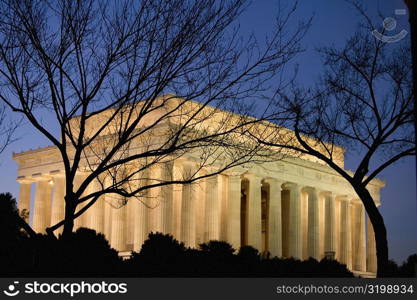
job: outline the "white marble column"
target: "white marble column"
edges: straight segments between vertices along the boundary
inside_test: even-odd
[[[181,234],[182,202],[182,195],[183,185],[179,184],[175,184],[173,187],[173,216],[172,220],[173,234],[175,239],[181,242]],[[182,180],[183,166],[183,160],[181,159],[174,160],[173,171],[174,181],[178,181]]]
[[[161,228],[163,233],[168,234],[173,234],[173,186],[172,184],[168,184],[161,187],[162,198],[161,200],[162,208],[161,206],[162,214],[162,223]],[[173,162],[167,162],[162,164],[161,174],[162,178],[165,182],[171,182],[174,176],[173,173]]]
[[[196,202],[196,220],[197,218],[196,227],[196,243],[197,245],[208,242],[207,237],[206,214],[206,179],[204,178],[194,184],[197,188],[196,195],[198,200]],[[201,169],[198,174],[197,177],[203,176],[207,174],[207,170]]]
[[[354,270],[365,272],[366,270],[366,240],[365,235],[366,237],[365,218],[365,210],[361,202],[355,204],[353,207],[355,211],[355,215],[354,219],[355,223],[355,233],[353,238],[355,239],[355,248],[353,249],[355,261],[354,262]]]
[[[134,248],[134,230],[135,232],[134,223],[134,218],[136,217],[134,213],[135,199],[134,197],[130,197],[127,201],[126,206],[126,245],[125,250],[128,251],[132,251]]]
[[[205,192],[206,190],[205,213],[205,231],[204,229],[205,235],[204,240],[206,241],[215,240],[219,240],[219,235],[220,223],[218,189],[218,177],[219,176],[216,175],[206,178],[206,185]]]
[[[140,251],[142,246],[144,242],[147,238],[148,233],[148,229],[147,225],[148,213],[147,215],[148,210],[143,201],[140,198],[136,199],[137,198],[129,200],[133,202],[134,220],[134,234],[133,247],[133,251],[138,252]]]
[[[45,229],[50,226],[51,216],[51,198],[52,186],[49,179],[43,178],[39,178],[36,183],[36,188],[34,208],[33,224],[33,228],[35,232],[41,233],[45,233]]]
[[[308,256],[317,259],[315,260],[320,260],[320,238],[319,234],[320,230],[319,222],[320,224],[319,215],[319,201],[318,192],[316,188],[310,187],[306,189],[308,194],[308,237],[307,235],[308,243]]]
[[[51,220],[51,225],[54,225],[61,221],[65,219],[65,198],[64,200],[65,194],[65,178],[64,174],[57,174],[53,176],[53,188],[54,186],[53,195],[52,205]],[[61,234],[64,226],[62,226],[56,230],[55,234]]]
[[[336,248],[335,259],[340,262],[341,262],[341,238],[342,240],[341,234],[342,230],[341,230],[342,206],[342,202],[340,197],[336,194],[334,194],[335,212],[335,220],[336,218],[335,225],[336,239],[335,243]]]
[[[244,177],[248,179],[247,204],[247,209],[246,213],[247,217],[247,240],[249,245],[257,249],[261,252],[262,250],[262,226],[261,203],[261,178],[255,174],[248,174]]]
[[[241,243],[241,206],[241,179],[240,175],[236,174],[232,174],[228,176],[228,190],[227,221],[227,241],[232,245],[235,250],[239,250]]]
[[[269,211],[268,220],[269,218],[268,227],[268,250],[272,257],[282,257],[282,214],[281,210],[282,204],[281,191],[283,182],[277,179],[273,178],[269,178],[264,181],[269,185],[269,204],[268,213]]]
[[[196,187],[192,184],[183,184],[182,187],[181,215],[181,230],[180,234],[181,240],[187,247],[196,247],[196,197],[197,191]],[[194,167],[191,163],[183,162],[183,174],[185,179],[190,178],[194,173]]]
[[[111,204],[111,198],[114,195],[106,194],[103,196],[104,206],[104,234],[108,242],[110,243],[111,242],[112,222],[113,224],[112,218],[113,212],[113,208]]]
[[[30,200],[31,186],[32,182],[28,180],[22,179],[18,179],[19,185],[20,183],[19,201],[18,205],[19,213],[21,213],[25,211],[27,217],[25,219],[26,222],[29,223],[30,217],[29,218],[30,210]]]
[[[94,230],[98,233],[103,233],[105,232],[104,225],[105,219],[104,221],[105,213],[105,197],[106,196],[102,195],[96,201],[89,209],[89,227]],[[102,188],[99,182],[95,181],[91,182],[92,186],[91,192],[96,192],[101,190]]]
[[[300,193],[300,197],[301,203],[300,201],[301,209],[301,225],[300,223],[302,238],[301,236],[302,244],[302,260],[305,260],[309,258],[309,248],[308,237],[309,231],[308,214],[309,212],[308,207],[309,203],[308,198],[308,193],[304,190],[306,189],[302,188]]]
[[[301,214],[301,190],[299,185],[293,183],[288,185],[290,191],[289,220],[289,256],[298,259],[302,259],[302,248],[303,244],[302,237]]]
[[[148,196],[149,190],[143,190],[130,199],[129,201],[132,207],[132,211],[131,215],[133,216],[132,224],[133,238],[133,251],[140,252],[142,246],[144,242],[148,236],[148,208],[146,205],[146,201]],[[134,189],[138,189],[142,187],[147,187],[148,178],[148,171],[146,170],[142,172],[135,175],[134,180]]]
[[[372,224],[368,216],[367,218],[367,223],[368,221],[367,228],[367,272],[377,273],[377,263],[376,250],[375,235]]]
[[[325,243],[324,252],[332,252],[336,255],[336,210],[335,195],[331,192],[327,192],[325,195]]]
[[[126,237],[127,233],[126,222],[127,214],[126,205],[123,198],[117,195],[111,194],[113,198],[112,201],[114,206],[112,210],[112,216],[111,239],[111,246],[118,251],[126,251]]]
[[[87,174],[83,172],[78,172],[75,177],[74,182],[74,192],[76,192],[86,178]],[[73,231],[76,231],[78,228],[87,226],[86,218],[86,212],[75,219],[74,220],[74,226]],[[86,202],[84,202],[79,204],[76,208],[76,213],[82,209],[86,204]],[[87,189],[82,193],[81,197],[87,193],[88,193],[88,189]]]
[[[340,259],[341,263],[346,264],[348,269],[352,270],[352,252],[351,223],[351,205],[350,200],[346,197],[341,198],[341,223],[340,228],[341,232],[340,249]]]
[[[227,215],[228,195],[227,191],[228,187],[228,179],[226,175],[224,174],[219,174],[218,177],[218,184],[219,218],[219,240],[224,241],[228,240],[227,239]]]
[[[150,232],[162,232],[163,216],[163,206],[162,197],[161,186],[149,189],[147,203],[149,207],[149,212],[148,225]],[[158,164],[149,167],[149,177],[150,179],[148,183],[150,186],[152,185],[161,183],[162,174],[161,171],[161,166]]]
[[[150,207],[149,214],[149,229],[153,232],[159,232],[167,234],[173,234],[172,220],[173,216],[173,185],[169,184],[167,185],[163,185],[149,190],[149,198],[148,202]],[[172,181],[173,175],[173,163],[168,162],[166,163],[162,163],[155,165],[150,168],[150,178],[152,179],[149,184],[157,184]]]

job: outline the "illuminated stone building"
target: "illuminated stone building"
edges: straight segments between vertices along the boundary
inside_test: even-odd
[[[103,196],[84,214],[75,220],[75,228],[88,227],[104,234],[114,248],[121,252],[138,251],[149,232],[161,232],[171,234],[187,246],[196,247],[201,243],[211,240],[223,240],[228,242],[236,249],[243,245],[251,245],[263,253],[269,252],[273,256],[305,259],[312,257],[319,260],[326,256],[330,256],[347,265],[349,269],[363,276],[376,276],[376,253],[373,231],[362,204],[350,185],[332,169],[312,159],[296,157],[287,157],[279,161],[260,164],[248,164],[243,167],[237,167],[188,185],[169,185],[148,191],[153,205],[145,205],[139,201],[128,201],[126,206],[114,208],[111,196]],[[18,165],[18,181],[20,185],[19,209],[29,209],[31,226],[36,232],[44,232],[46,228],[62,220],[64,216],[64,203],[65,181],[62,162],[58,150],[53,146],[14,154],[14,158]],[[196,157],[184,155],[179,159],[165,164],[153,166],[149,171],[157,177],[172,178],[184,171],[192,171],[196,164]],[[369,191],[380,206],[380,190],[385,184],[376,178],[369,185]],[[343,149],[340,149],[339,165],[344,166]],[[81,181],[85,173],[79,172],[77,179]]]

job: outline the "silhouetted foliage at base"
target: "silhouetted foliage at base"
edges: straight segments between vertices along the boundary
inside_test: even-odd
[[[101,233],[97,233],[93,230],[86,228],[80,228],[75,232],[73,233],[69,239],[60,239],[59,242],[61,248],[61,252],[66,258],[62,263],[61,267],[67,274],[71,273],[76,274],[88,274],[93,276],[111,274],[117,274],[121,267],[121,260],[116,250],[110,247],[109,243]]]
[[[114,276],[118,274],[122,274],[122,262],[118,255],[117,251],[111,248],[104,235],[98,234],[93,230],[85,228],[80,228],[67,239],[55,238],[46,235],[38,234],[35,238],[31,238],[24,233],[18,225],[16,216],[19,215],[15,200],[10,193],[0,194],[0,275],[5,277],[20,276],[41,276],[66,277],[73,276],[77,277],[86,276]]]
[[[293,259],[263,258],[255,248],[248,246],[241,247],[237,254],[231,245],[223,241],[212,241],[199,245],[199,249],[185,248],[183,244],[175,240],[172,236],[159,233],[151,233],[139,253],[133,253],[130,259],[125,262],[127,269],[126,276],[157,277],[352,277],[353,275],[345,266],[337,262],[324,259],[319,262],[313,259],[302,261]]]
[[[177,241],[170,235],[159,233],[151,233],[143,245],[139,253],[133,251],[130,258],[124,261],[119,257],[117,251],[111,248],[104,235],[87,228],[80,228],[65,239],[39,234],[34,238],[29,237],[18,227],[16,217],[19,213],[16,207],[16,202],[10,194],[0,194],[0,237],[2,241],[0,245],[0,276],[7,277],[122,277],[128,276],[133,277],[352,277],[353,275],[345,266],[334,260],[323,259],[319,262],[312,258],[302,261],[291,258],[262,257],[258,250],[250,246],[243,246],[237,252],[229,243],[222,241],[211,241],[199,245],[199,249],[186,248],[183,243]],[[417,254],[413,254],[399,268],[395,262],[389,261],[389,277],[414,277]]]
[[[143,243],[140,253],[132,252],[131,258],[125,262],[125,268],[129,274],[136,274],[135,267],[140,266],[140,272],[150,273],[154,270],[162,274],[169,273],[172,269],[179,268],[179,265],[185,252],[184,244],[177,241],[170,235],[163,235],[159,233],[150,233],[148,239]]]
[[[1,241],[0,246],[0,269],[2,274],[22,274],[26,270],[26,266],[30,263],[30,251],[28,251],[28,246],[30,242],[27,236],[22,232],[17,224],[16,219],[19,213],[16,205],[16,201],[10,193],[2,193],[0,196],[0,237]]]
[[[385,277],[397,277],[402,277],[402,275],[400,276],[399,273],[399,268],[396,262],[392,260],[388,260],[386,267],[386,272]]]
[[[61,239],[55,239],[48,236],[39,234],[36,238],[27,238],[25,242],[24,251],[20,253],[13,261],[13,268],[9,268],[7,271],[2,268],[2,275],[23,274],[26,276],[52,276],[56,277],[105,276],[115,276],[121,272],[122,263],[117,251],[111,248],[102,234],[98,234],[93,230],[85,228],[81,228],[72,234],[70,238],[65,240]]]
[[[402,277],[417,277],[416,271],[417,265],[417,254],[413,254],[408,257],[407,261],[404,262],[399,268],[398,272],[401,276]]]
[[[398,266],[396,262],[392,260],[389,260],[387,266],[387,273],[386,277],[402,278],[411,277],[417,277],[416,271],[417,265],[417,254],[413,254],[408,257],[406,261],[401,264],[403,265]]]

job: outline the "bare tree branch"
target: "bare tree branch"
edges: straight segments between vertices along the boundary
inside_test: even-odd
[[[27,120],[55,146],[62,158],[66,178],[65,197],[66,206],[65,220],[48,228],[49,233],[64,224],[64,237],[72,231],[73,221],[106,195],[141,198],[145,190],[171,184],[187,184],[245,163],[271,159],[271,152],[245,134],[268,117],[269,108],[262,107],[267,90],[275,78],[281,75],[287,62],[302,51],[299,43],[307,31],[311,20],[290,29],[288,25],[296,9],[296,4],[281,12],[274,29],[264,43],[258,42],[254,36],[244,39],[240,37],[237,19],[248,4],[244,0],[222,1],[207,0],[197,1],[176,0],[162,1],[92,1],[2,0],[0,4],[0,84],[8,89],[0,91],[0,98],[4,104]],[[146,171],[153,166],[171,163],[186,154],[198,156],[200,162],[197,169],[212,169],[202,176],[196,172],[180,179],[147,178]],[[86,172],[87,176],[76,186],[75,177],[78,172]],[[44,124],[45,118],[59,129],[56,133]],[[98,180],[101,189],[91,193],[90,188]],[[257,119],[248,117],[255,114]]]
[[[276,115],[269,120],[277,125],[277,133],[266,138],[255,134],[251,135],[260,143],[272,147],[289,149],[318,158],[340,174],[350,183],[362,201],[374,228],[377,248],[378,268],[378,276],[384,276],[388,260],[388,249],[385,223],[367,186],[386,168],[404,157],[416,155],[416,146],[414,138],[413,96],[412,87],[410,48],[407,40],[403,40],[394,45],[379,40],[371,34],[371,30],[377,28],[358,1],[351,1],[354,7],[364,19],[354,36],[347,40],[346,45],[340,49],[333,47],[321,48],[320,52],[323,56],[326,69],[316,88],[309,91],[299,88],[295,82],[285,91],[281,90],[276,93],[276,99],[270,99],[275,105]],[[345,171],[337,156],[341,146],[356,157],[358,162],[353,172]],[[279,129],[283,124],[294,130],[293,139],[283,139]],[[287,120],[282,124],[282,113],[286,114]]]

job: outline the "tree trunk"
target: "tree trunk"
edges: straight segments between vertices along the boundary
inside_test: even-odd
[[[73,230],[74,224],[74,217],[76,206],[73,204],[76,202],[73,194],[67,194],[65,197],[65,221],[63,230],[62,234],[62,238],[65,239],[69,238]]]
[[[21,228],[32,238],[36,238],[37,234],[28,224],[21,216],[17,215],[16,218],[16,222],[20,228]]]
[[[377,277],[386,277],[388,274],[387,265],[388,267],[388,249],[387,234],[386,229],[383,218],[375,204],[373,199],[366,187],[359,185],[354,185],[354,189],[362,201],[367,212],[374,229],[375,235],[376,248],[377,256]]]

